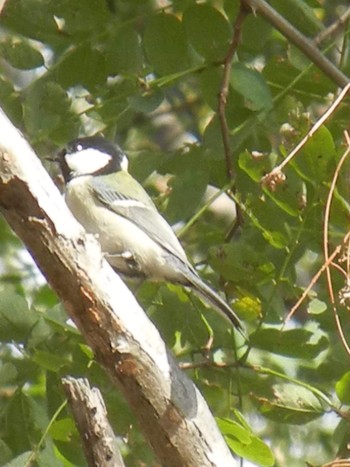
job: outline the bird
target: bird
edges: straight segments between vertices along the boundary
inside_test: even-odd
[[[128,171],[128,158],[122,149],[116,144],[99,135],[76,138],[65,146],[57,155],[55,159],[59,164],[65,187],[65,200],[72,213],[85,230],[97,236],[104,256],[115,271],[125,278],[138,278],[158,282],[167,282],[187,286],[220,313],[239,331],[245,336],[243,325],[234,311],[219,294],[203,281],[187,257],[183,247],[169,224],[157,209],[154,203],[143,187]]]

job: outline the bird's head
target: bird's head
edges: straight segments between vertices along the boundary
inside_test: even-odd
[[[110,142],[101,136],[90,136],[76,139],[70,142],[58,155],[56,159],[60,166],[64,179],[66,183],[77,177],[87,175],[102,175],[120,171],[122,170],[127,171],[128,167],[128,160],[125,154],[120,147]]]

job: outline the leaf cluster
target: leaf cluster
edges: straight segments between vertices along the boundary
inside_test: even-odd
[[[143,183],[168,221],[176,226],[189,257],[206,280],[222,291],[246,325],[251,338],[248,344],[238,339],[217,314],[178,286],[147,284],[135,288],[135,293],[178,358],[204,394],[233,453],[259,465],[314,465],[346,454],[350,382],[347,355],[337,334],[325,279],[322,275],[290,322],[283,326],[285,317],[323,263],[324,214],[329,188],[343,148],[343,130],[348,127],[349,104],[346,99],[327,123],[319,129],[285,170],[286,181],[273,192],[260,185],[260,179],[287,156],[331,102],[338,88],[261,16],[248,15],[243,23],[239,44],[232,65],[225,111],[235,180],[228,180],[218,104],[224,73],[224,61],[231,43],[240,2],[236,0],[214,1],[174,0],[166,6],[150,0],[128,2],[112,0],[7,0],[0,19],[0,105],[44,159],[74,137],[101,132],[127,149],[133,176]],[[84,376],[100,387],[106,401],[110,420],[119,436],[127,465],[152,465],[153,459],[126,405],[108,381],[52,293],[26,257],[20,245],[2,221],[0,228],[1,277],[0,289],[0,465],[84,465],[76,429],[65,403],[59,379],[65,375]],[[269,2],[288,21],[312,39],[348,6],[344,0]],[[340,243],[348,230],[349,207],[346,165],[333,197],[329,231],[330,250]],[[349,76],[349,27],[346,23],[335,36],[327,36],[321,48]],[[336,302],[345,335],[349,335],[348,309]],[[344,287],[344,274],[337,272],[332,277],[336,292]],[[215,342],[208,351],[207,343],[212,336]]]

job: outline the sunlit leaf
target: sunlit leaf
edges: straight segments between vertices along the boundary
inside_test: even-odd
[[[252,434],[247,429],[236,422],[232,420],[228,419],[217,419],[218,425],[221,431],[225,436],[229,436],[235,438],[242,443],[248,444],[251,442],[251,438]]]
[[[50,427],[50,435],[56,440],[64,441],[65,442],[69,442],[72,438],[73,432],[77,437],[77,429],[72,418],[63,418],[55,421]]]
[[[21,454],[15,458],[5,464],[5,467],[22,467],[27,464],[30,459],[32,456],[32,451],[28,451]]]
[[[327,305],[325,302],[321,301],[318,299],[312,299],[308,305],[308,313],[312,315],[317,315],[322,313],[326,311],[327,309]]]
[[[274,457],[269,447],[261,440],[257,437],[253,435],[253,433],[233,420],[227,419],[218,419],[218,424],[220,429],[225,436],[228,445],[234,453],[252,462],[254,462],[264,467],[269,467],[274,465]]]
[[[289,383],[274,385],[273,390],[275,398],[272,401],[265,398],[260,398],[252,395],[253,399],[263,416],[281,423],[297,424],[298,425],[306,423],[320,417],[325,413],[325,409],[319,398],[312,392],[308,389],[298,385]]]
[[[260,439],[254,436],[251,437],[250,443],[246,445],[228,436],[226,439],[227,443],[233,452],[237,455],[242,457],[263,467],[271,467],[275,464],[275,460],[270,448]]]
[[[350,372],[348,372],[343,375],[341,379],[337,382],[335,387],[337,395],[340,401],[344,404],[350,405]]]

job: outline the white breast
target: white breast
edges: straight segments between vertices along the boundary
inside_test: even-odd
[[[131,221],[109,210],[98,202],[93,202],[91,190],[89,184],[91,176],[84,176],[73,179],[67,186],[65,196],[67,204],[74,215],[89,233],[97,235],[106,258],[113,267],[123,274],[132,275],[126,258],[131,257],[135,259],[141,271],[141,275],[151,280],[166,280],[172,282],[184,282],[183,274],[174,264],[171,256]]]

